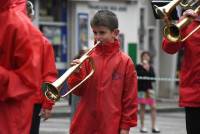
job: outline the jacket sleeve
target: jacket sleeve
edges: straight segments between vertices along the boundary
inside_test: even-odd
[[[73,88],[73,87],[82,81],[90,71],[91,69],[91,68],[88,61],[85,61],[82,65],[78,72],[74,72],[67,80],[67,84],[69,89]],[[74,90],[73,93],[74,94],[78,96],[82,96],[84,89],[86,86],[86,82],[83,83],[83,84],[78,87],[76,87],[78,88]]]
[[[10,31],[6,38],[9,40],[12,40],[13,45],[12,46],[12,54],[8,55],[12,55],[8,65],[11,64],[12,67],[10,68],[5,65],[0,67],[0,76],[3,81],[1,81],[0,86],[0,94],[4,94],[0,97],[0,101],[4,101],[12,99],[16,100],[20,100],[24,99],[28,96],[32,95],[40,85],[40,80],[41,76],[39,72],[40,72],[40,57],[38,54],[40,50],[40,44],[42,44],[42,40],[41,40],[40,36],[39,36],[35,38],[30,35],[28,31],[30,31],[23,28],[26,26],[21,26],[20,28],[15,27],[15,28],[10,27]],[[4,41],[7,39],[3,40]],[[39,45],[34,45],[37,44]]]
[[[176,43],[169,42],[166,38],[163,38],[162,45],[162,49],[169,54],[174,54],[178,51],[183,47],[183,43],[178,42]]]
[[[42,76],[43,82],[54,82],[57,78],[57,69],[56,69],[54,53],[52,46],[48,40],[44,37],[44,46],[43,51],[44,49],[43,54],[43,60],[42,64],[43,62],[42,69]],[[47,109],[52,109],[52,107],[54,104],[53,102],[49,100],[43,95],[42,98],[42,108]]]
[[[122,112],[120,126],[121,129],[125,129],[129,130],[131,126],[132,127],[133,127],[137,125],[137,109],[138,105],[137,100],[137,76],[136,71],[132,62],[131,59],[129,59],[127,65],[125,76],[124,84],[124,88],[122,98]]]

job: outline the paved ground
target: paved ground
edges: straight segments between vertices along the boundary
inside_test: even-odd
[[[161,134],[186,134],[185,127],[185,117],[183,112],[162,112],[158,114],[158,125],[162,131]],[[69,124],[70,122],[69,117],[54,117],[56,118],[52,118],[46,121],[41,123],[40,134],[69,134]],[[146,119],[146,126],[149,130],[151,129],[151,125],[150,116],[151,115],[147,114]],[[129,134],[140,134],[139,129],[139,127],[131,129],[131,133]],[[150,134],[152,133],[147,133]]]

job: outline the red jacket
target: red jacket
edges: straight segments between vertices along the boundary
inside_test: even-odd
[[[181,49],[183,49],[184,53],[184,55],[182,61],[180,76],[180,87],[179,91],[180,95],[180,106],[183,107],[200,107],[200,30],[198,30],[184,42],[180,43],[171,43],[166,39],[164,37],[163,44],[163,50],[170,54],[174,54],[175,53]],[[184,37],[188,34],[196,27],[200,25],[200,21],[193,21],[191,24],[186,27],[181,31],[181,35]]]
[[[42,45],[43,43],[42,34],[34,29],[30,22],[26,18],[25,14],[16,10],[12,8],[14,0],[1,0],[0,3],[0,51],[0,78],[1,82],[0,87],[0,95],[1,93],[0,102],[0,134],[29,134],[32,117],[32,107],[33,109],[32,101],[32,97],[36,90],[40,87],[41,79],[41,75],[40,73],[41,67],[39,63],[41,63],[41,57],[37,54],[42,52]]]
[[[42,79],[43,81],[41,82],[54,82],[57,78],[57,71],[55,63],[54,51],[52,46],[50,42],[44,37],[44,44],[43,51],[42,72]],[[36,98],[36,104],[37,102],[42,104],[42,108],[47,109],[52,109],[52,107],[54,103],[46,98],[43,94],[41,89],[38,89],[38,90]]]
[[[75,114],[72,121],[70,130],[70,134],[118,134],[120,129],[120,128],[127,129],[137,125],[137,78],[135,69],[131,59],[125,54],[119,50],[119,44],[117,40],[112,44],[102,45],[97,46],[97,47],[91,55],[94,60],[96,69],[94,75],[79,88],[75,90],[74,94],[81,96],[81,100],[76,113]],[[70,87],[76,84],[91,69],[87,63],[84,64],[85,68],[83,66],[79,74],[74,74],[68,79],[68,83]]]

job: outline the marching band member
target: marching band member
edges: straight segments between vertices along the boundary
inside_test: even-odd
[[[180,107],[185,107],[186,119],[186,124],[187,134],[197,134],[200,132],[200,128],[198,124],[200,120],[200,67],[200,57],[199,59],[200,53],[200,30],[198,30],[195,32],[188,38],[183,42],[179,41],[180,42],[173,43],[169,41],[165,38],[163,40],[163,44],[162,46],[164,51],[170,54],[173,54],[177,52],[182,49],[184,52],[181,69],[180,76],[180,84],[179,95],[180,93],[179,103]],[[200,25],[200,15],[194,12],[193,10],[189,9],[184,12],[182,17],[180,18],[182,19],[185,17],[192,17],[194,18],[192,22],[188,26],[181,29],[181,36],[185,36],[189,34],[195,28]]]
[[[77,110],[72,120],[70,130],[70,134],[93,134],[97,133],[102,134],[128,134],[130,128],[137,125],[137,77],[133,62],[132,62],[131,58],[124,53],[120,49],[120,45],[119,41],[117,37],[119,33],[118,26],[118,20],[116,15],[112,12],[108,10],[99,10],[94,16],[91,22],[91,26],[94,34],[95,41],[101,41],[101,44],[98,45],[90,55],[94,60],[96,69],[94,75],[87,80],[87,81],[74,91],[74,94],[81,97]],[[79,72],[75,72],[67,81],[69,86],[72,87],[78,83],[87,73],[91,69],[87,61],[79,70]],[[75,59],[71,64],[72,65],[79,63],[79,59]]]
[[[34,93],[40,88],[41,82],[41,57],[39,54],[42,53],[42,47],[43,41],[41,33],[35,29],[28,19],[24,11],[25,7],[25,1],[18,1],[20,5],[17,4],[17,0],[1,0],[0,3],[0,38],[0,76],[1,80],[0,89],[1,98],[0,99],[0,134],[30,134],[31,121],[32,117],[33,105],[32,101]]]
[[[50,117],[52,108],[54,104],[52,101],[48,100],[47,99],[43,94],[41,89],[39,87],[37,91],[35,94],[34,101],[33,99],[34,106],[32,119],[32,123],[31,127],[30,134],[39,134],[40,120],[42,115],[44,118],[44,120],[46,120]],[[45,82],[52,82],[56,80],[57,76],[57,72],[55,62],[54,53],[53,48],[51,44],[46,37],[43,36],[43,51],[41,55],[42,59],[42,62],[40,63],[42,66],[41,75],[42,73],[42,83]],[[34,17],[34,13],[33,4],[29,1],[27,1],[26,7],[28,16],[33,22]]]

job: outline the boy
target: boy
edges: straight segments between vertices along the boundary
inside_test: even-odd
[[[184,50],[184,54],[183,56],[181,69],[180,78],[180,87],[179,91],[180,95],[179,103],[180,107],[185,107],[186,119],[186,124],[187,134],[198,134],[200,131],[199,123],[200,119],[200,65],[200,61],[199,57],[200,53],[200,30],[195,31],[190,37],[183,42],[179,42],[175,43],[169,42],[165,37],[163,40],[163,50],[170,54],[173,54],[177,52],[182,49]],[[192,9],[188,9],[190,10],[186,10],[183,14],[183,17],[193,17],[194,19],[188,26],[181,29],[181,33],[184,37],[193,31],[196,27],[200,25],[200,15],[195,13]]]
[[[121,51],[119,41],[117,37],[119,33],[118,26],[118,20],[116,16],[113,12],[106,10],[101,10],[96,13],[91,21],[91,25],[94,35],[94,41],[101,41],[101,44],[96,47],[90,56],[93,58],[95,66],[95,71],[94,75],[78,88],[74,92],[74,94],[80,96],[81,99],[76,112],[73,117],[70,129],[70,134],[128,134],[130,127],[133,127],[137,125],[137,78],[135,69],[131,58]],[[67,80],[69,87],[73,87],[75,85],[89,72],[90,68],[88,62],[85,62],[82,67]],[[72,65],[79,63],[79,59],[75,59],[71,64]]]

